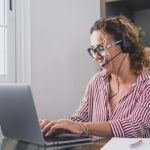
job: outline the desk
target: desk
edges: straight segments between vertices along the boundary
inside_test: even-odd
[[[2,139],[1,143],[0,150],[100,150],[103,145],[106,144],[106,141],[102,140],[97,142],[91,143],[86,143],[82,144],[74,145],[59,147],[44,147],[40,146],[27,143],[23,142],[19,142],[19,141],[6,138]]]

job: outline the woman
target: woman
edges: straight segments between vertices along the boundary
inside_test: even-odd
[[[101,71],[94,75],[90,81],[88,85],[86,90],[85,95],[79,107],[76,112],[72,116],[67,119],[61,120],[51,121],[44,119],[40,122],[41,128],[43,133],[47,136],[49,136],[53,133],[59,130],[66,130],[73,133],[80,134],[89,134],[94,136],[103,137],[150,137],[150,75],[148,71],[150,65],[148,56],[148,51],[145,51],[144,47],[139,41],[138,31],[137,31],[135,26],[125,17],[108,17],[110,18],[101,19],[95,22],[94,26],[91,29],[91,46],[88,50],[89,54],[100,64]]]

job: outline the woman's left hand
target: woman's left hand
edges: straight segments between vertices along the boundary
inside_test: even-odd
[[[75,122],[71,120],[67,119],[63,119],[63,120],[58,121],[52,128],[45,133],[45,136],[49,136],[58,131],[62,131],[60,130],[64,131],[64,130],[75,134],[79,134],[80,135],[84,133],[84,132],[79,123],[77,122]]]

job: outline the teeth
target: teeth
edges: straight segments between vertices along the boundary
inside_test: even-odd
[[[101,61],[100,65],[104,65],[107,61],[106,60],[102,62]]]
[[[102,63],[99,64],[100,66],[101,71],[103,68],[103,64]]]
[[[101,72],[107,63],[106,59],[105,61],[104,61],[100,63],[99,62]]]

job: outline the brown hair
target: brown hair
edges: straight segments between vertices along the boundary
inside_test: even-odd
[[[131,52],[129,53],[130,59],[130,66],[133,72],[137,74],[139,74],[145,71],[150,68],[150,52],[146,49],[145,49],[144,45],[140,42],[139,37],[139,33],[136,27],[130,20],[123,16],[118,16],[120,17],[110,17],[98,20],[95,22],[90,31],[91,34],[94,31],[101,30],[104,34],[108,35],[108,34],[113,36],[115,40],[122,40],[122,31],[125,38],[125,39],[129,41],[131,45]],[[120,23],[119,24],[118,20],[119,18]],[[120,24],[121,23],[121,26],[120,28]]]

